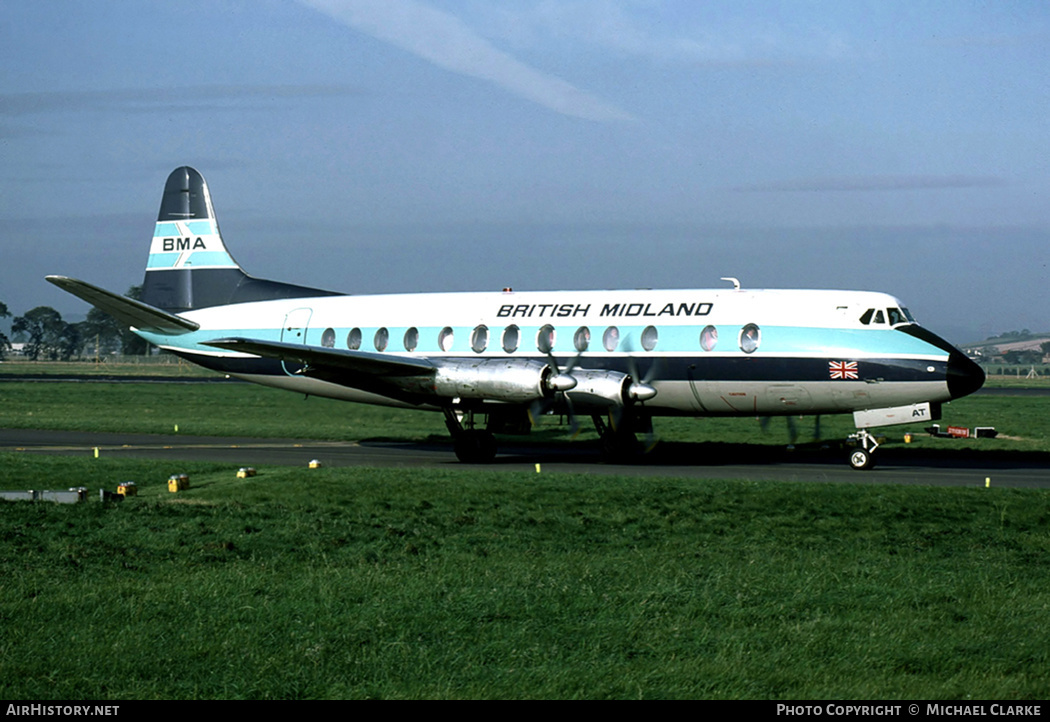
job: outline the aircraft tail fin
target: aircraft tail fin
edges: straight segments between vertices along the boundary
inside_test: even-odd
[[[142,301],[148,305],[173,313],[226,304],[275,299],[335,295],[328,291],[254,278],[244,272],[225,246],[217,221],[207,183],[198,171],[187,165],[174,170],[167,179],[153,236],[143,284]]]

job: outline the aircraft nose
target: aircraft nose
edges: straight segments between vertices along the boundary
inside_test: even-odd
[[[946,372],[946,382],[951,399],[961,398],[978,390],[983,384],[985,380],[985,374],[981,367],[948,342],[935,334],[916,324],[908,324],[897,328],[901,332],[919,339],[949,354]]]
[[[986,375],[981,367],[958,350],[954,350],[950,353],[947,368],[946,378],[949,394],[953,400],[970,394],[978,390],[985,381]]]

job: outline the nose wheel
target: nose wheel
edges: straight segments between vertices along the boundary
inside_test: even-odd
[[[849,453],[848,460],[851,467],[856,470],[868,470],[874,467],[875,463],[874,453],[879,444],[875,437],[865,429],[861,429],[847,438],[856,445]]]

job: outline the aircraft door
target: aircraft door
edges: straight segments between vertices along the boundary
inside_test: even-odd
[[[287,314],[281,329],[281,341],[287,343],[294,343],[305,344],[308,326],[313,310],[309,308],[297,308]],[[282,367],[287,375],[295,375],[304,367],[300,364],[282,361]]]

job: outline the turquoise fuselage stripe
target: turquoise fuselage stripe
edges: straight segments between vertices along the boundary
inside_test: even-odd
[[[718,326],[719,340],[711,354],[758,358],[765,356],[818,356],[847,360],[873,357],[946,356],[945,352],[915,337],[889,329],[861,330],[770,326],[762,328],[759,348],[753,354],[743,354],[738,345],[740,326]],[[515,351],[508,353],[502,347],[503,326],[489,328],[488,346],[483,354],[476,354],[470,347],[473,327],[454,328],[454,341],[450,350],[444,351],[438,345],[439,327],[418,327],[417,345],[413,353],[404,350],[404,337],[409,327],[388,327],[387,353],[433,356],[491,356],[507,358],[544,356],[536,348],[535,340],[540,326],[519,326],[519,345]],[[639,343],[644,326],[619,326],[620,343],[614,351],[636,356],[640,359],[665,353],[692,354],[701,357],[710,354],[700,347],[701,326],[657,326],[658,338],[654,351],[645,351]],[[242,329],[229,328],[195,332],[178,336],[170,336],[139,332],[153,344],[214,353],[216,348],[199,345],[204,341],[225,337],[239,337],[270,341],[281,341],[281,329]],[[573,345],[573,336],[578,326],[557,327],[553,353],[565,357],[579,353]],[[606,355],[601,339],[606,327],[591,327],[591,342],[584,355]],[[378,327],[361,327],[361,351],[375,352],[374,340]],[[306,345],[321,347],[323,327],[309,327],[304,341]],[[346,342],[350,327],[335,329],[335,349],[347,349]]]

